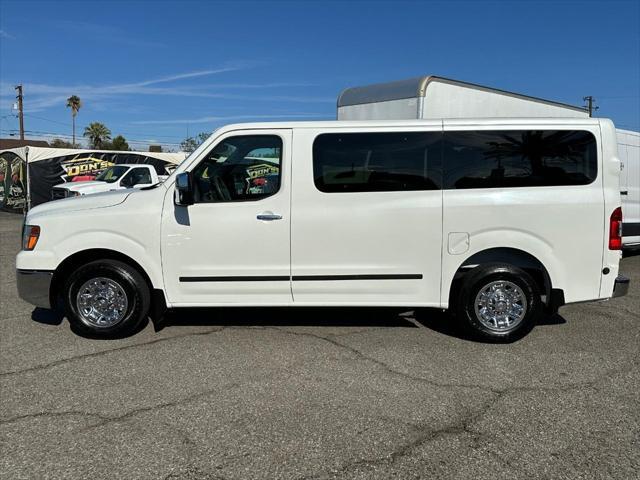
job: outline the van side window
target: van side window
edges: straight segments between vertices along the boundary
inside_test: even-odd
[[[315,140],[313,146],[313,164],[315,185],[321,192],[367,192],[433,190],[440,188],[441,132],[387,132],[369,133],[351,133],[321,134]]]
[[[195,203],[233,202],[238,201],[258,200],[274,194],[279,190],[281,177],[282,139],[275,135],[231,136],[215,146],[201,163],[193,170],[194,196]]]
[[[596,140],[592,134],[586,131],[564,130],[532,131],[449,131],[444,133],[443,163],[444,167],[444,189],[525,187],[571,185],[584,185],[592,183],[597,178],[597,155]]]

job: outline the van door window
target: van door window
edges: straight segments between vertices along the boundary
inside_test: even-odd
[[[194,194],[195,203],[226,202],[256,200],[268,197],[279,191],[281,178],[282,140],[278,135],[253,135],[230,137],[217,144],[201,163],[193,170]]]
[[[444,136],[444,151],[443,155],[444,177],[444,188],[449,189],[526,187],[570,185],[584,185],[592,183],[597,176],[597,152],[595,136],[585,131],[563,130],[541,131],[537,130],[523,131],[445,131]]]
[[[441,132],[388,132],[374,133],[357,133],[321,134],[315,140],[313,146],[313,164],[315,185],[321,192],[367,192],[433,190],[440,188]]]

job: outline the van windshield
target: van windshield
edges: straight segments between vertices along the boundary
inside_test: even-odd
[[[95,181],[103,181],[109,183],[114,183],[130,168],[125,166],[113,166],[108,168],[98,175],[96,176]]]

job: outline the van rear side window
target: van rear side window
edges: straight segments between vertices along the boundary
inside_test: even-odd
[[[494,188],[582,185],[591,184],[597,178],[597,146],[595,137],[589,132],[573,130],[501,130],[497,131],[448,131],[443,134],[439,132],[399,132],[324,134],[317,136],[313,146],[314,185],[322,192],[365,192],[449,189]]]
[[[520,130],[516,131],[473,131],[445,132],[443,153],[444,175],[444,189],[498,188],[572,185],[584,185],[592,183],[597,178],[597,155],[596,140],[592,134],[586,131],[564,130]]]
[[[371,192],[394,191],[435,190],[440,189],[441,132],[383,132],[373,133],[322,134],[315,139],[313,147],[313,164],[315,186],[322,192]]]

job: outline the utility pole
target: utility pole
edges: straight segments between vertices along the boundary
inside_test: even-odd
[[[24,132],[23,109],[23,88],[22,84],[15,86],[15,90],[19,93],[17,93],[18,107],[19,122],[20,134],[20,140],[24,142]]]
[[[589,114],[589,117],[592,117],[593,112],[597,111],[599,108],[598,106],[594,106],[596,99],[592,96],[586,96],[582,98],[584,99],[583,100],[588,103],[584,106],[587,110]]]

